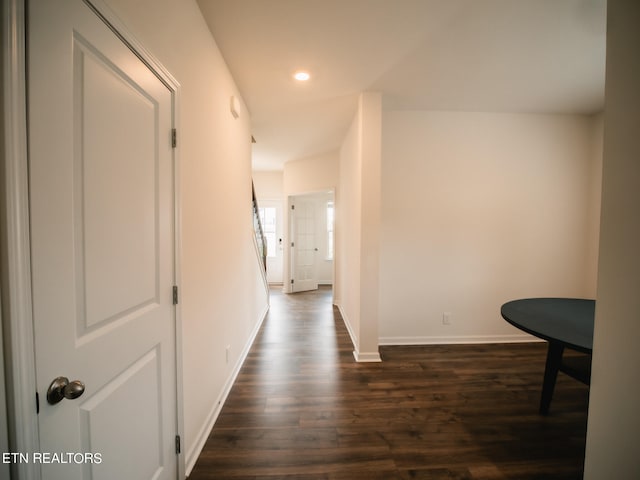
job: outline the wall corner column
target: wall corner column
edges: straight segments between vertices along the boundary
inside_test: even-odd
[[[374,362],[381,361],[378,349],[379,335],[379,287],[380,241],[381,175],[382,111],[382,95],[378,92],[363,92],[360,97],[359,103],[360,119],[359,139],[361,162],[361,233],[360,266],[361,291],[360,300],[360,335],[358,349],[354,352],[357,362]]]

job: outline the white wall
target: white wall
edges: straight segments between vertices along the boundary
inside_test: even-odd
[[[110,6],[141,42],[171,73],[182,86],[178,118],[178,140],[180,171],[181,232],[181,304],[183,367],[181,375],[184,386],[184,424],[187,467],[192,466],[218,412],[219,406],[239,361],[267,307],[267,292],[261,279],[253,241],[251,194],[251,162],[250,121],[243,106],[240,119],[233,119],[229,110],[230,95],[240,97],[236,86],[194,0],[107,0]],[[224,360],[227,345],[230,351],[229,363]]]
[[[587,257],[596,260],[588,263],[586,277],[589,281],[588,286],[589,291],[597,292],[597,278],[599,249],[602,185],[603,153],[604,123],[604,113],[600,112],[591,118],[591,124],[592,128],[591,135],[591,179],[588,210],[590,214],[589,229],[587,237],[589,241]]]
[[[611,479],[640,479],[640,458],[638,446],[640,390],[640,350],[637,345],[640,334],[640,258],[638,251],[640,244],[640,89],[640,59],[637,48],[640,43],[640,2],[624,0],[608,0],[606,96],[602,206],[598,289],[584,479],[590,480]]]
[[[253,180],[257,199],[278,199],[282,200],[284,195],[283,178],[283,171],[253,171]]]
[[[360,95],[356,114],[340,150],[340,175],[338,193],[336,200],[337,209],[336,244],[336,293],[334,301],[341,311],[355,347],[354,356],[359,361],[379,361],[378,345],[379,289],[380,194],[381,156],[381,94],[374,92],[366,92]]]
[[[360,172],[361,168],[360,151],[360,113],[358,112],[351,125],[340,149],[339,184],[336,194],[336,245],[334,299],[334,303],[339,308],[356,349],[358,349],[360,330],[360,248],[361,226],[361,179]]]
[[[361,326],[359,350],[356,357],[360,361],[379,361],[378,345],[379,341],[380,295],[380,271],[381,245],[380,240],[381,218],[381,158],[382,126],[382,97],[380,93],[366,92],[360,96],[359,107],[361,122],[360,139],[361,171],[361,245],[360,249],[361,263],[361,275],[360,279],[361,291],[360,322]]]
[[[593,184],[598,174],[597,123],[592,117],[577,116],[407,111],[390,111],[383,114],[381,255],[380,278],[380,343],[428,343],[503,340],[514,340],[524,335],[500,318],[500,306],[509,299],[540,296],[594,297],[596,256],[593,249],[597,236],[597,215]],[[442,325],[443,312],[451,312],[451,325]]]
[[[339,152],[333,151],[318,155],[285,163],[283,173],[283,188],[286,195],[294,195],[324,191],[332,189],[336,187],[338,181],[339,169]]]

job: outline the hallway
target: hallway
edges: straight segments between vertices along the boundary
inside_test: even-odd
[[[326,287],[314,292],[286,295],[271,289],[271,308],[189,480],[228,479],[372,480],[377,479],[582,479],[589,388],[560,374],[549,416],[537,414],[546,347],[544,343],[518,344],[404,346],[381,347],[382,363],[359,364],[354,361],[351,341],[338,310],[331,305],[331,289]]]

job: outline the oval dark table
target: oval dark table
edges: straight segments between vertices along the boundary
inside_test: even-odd
[[[501,315],[508,322],[514,326],[541,339],[548,341],[548,346],[544,378],[540,404],[540,413],[547,415],[552,398],[558,371],[561,371],[586,384],[590,383],[591,357],[593,342],[595,300],[566,298],[528,298],[508,302],[501,306]],[[563,353],[566,347],[589,355],[563,360]]]

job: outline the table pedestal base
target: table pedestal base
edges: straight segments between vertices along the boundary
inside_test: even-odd
[[[558,372],[561,371],[578,380],[585,384],[589,385],[590,381],[591,354],[585,355],[584,362],[572,362],[569,364],[565,364],[562,359],[565,347],[562,343],[549,341],[540,404],[540,413],[545,415],[548,414],[550,405],[554,390]]]
[[[561,366],[564,349],[564,345],[554,342],[549,342],[547,354],[544,378],[540,404],[540,413],[544,415],[548,413],[556,382],[558,372]]]

